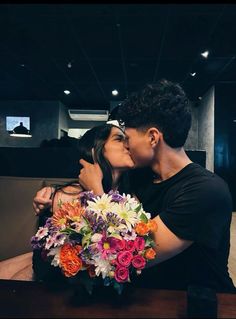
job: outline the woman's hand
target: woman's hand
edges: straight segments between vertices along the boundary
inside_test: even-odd
[[[48,208],[50,208],[50,211],[52,211],[52,203],[51,196],[55,189],[52,187],[48,187],[50,186],[40,189],[36,194],[36,195],[33,200],[33,207],[36,215],[39,215]]]
[[[102,184],[103,174],[101,169],[98,163],[96,163],[92,164],[82,159],[79,162],[83,167],[80,171],[79,177],[78,175],[80,185],[86,190],[91,190],[97,195],[102,195],[104,192]]]

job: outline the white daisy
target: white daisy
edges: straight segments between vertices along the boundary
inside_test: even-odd
[[[51,261],[51,265],[53,265],[55,267],[59,266],[60,262],[60,249],[62,248],[58,247],[55,247],[57,248],[53,248],[48,252],[47,256],[54,256],[53,260]]]
[[[114,207],[115,203],[111,202],[112,197],[107,194],[104,193],[101,197],[98,197],[93,200],[95,201],[88,201],[88,209],[96,213],[98,217],[101,216],[105,219],[106,219],[106,212],[112,212]]]
[[[135,211],[130,209],[129,205],[125,204],[118,204],[115,206],[115,210],[118,216],[125,221],[127,227],[129,231],[132,231],[133,226],[137,223],[138,219],[137,214]]]
[[[95,257],[94,260],[95,270],[96,276],[99,276],[101,273],[103,279],[107,276],[112,269],[112,265],[111,267],[109,260],[102,259],[101,257]]]

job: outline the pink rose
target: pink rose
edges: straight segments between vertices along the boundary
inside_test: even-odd
[[[139,270],[144,268],[146,264],[146,262],[143,256],[139,255],[137,255],[133,257],[132,262],[133,267],[135,267],[136,269],[140,269]]]
[[[109,241],[111,248],[115,249],[116,251],[119,250],[123,250],[125,247],[125,240],[121,240],[117,238],[113,237],[109,237]]]
[[[136,237],[135,242],[135,247],[137,251],[142,251],[145,247],[145,242],[144,238],[140,237]]]
[[[118,253],[117,258],[118,263],[122,266],[127,267],[130,265],[133,257],[132,253],[129,251],[122,251]]]
[[[129,276],[129,272],[127,268],[123,267],[117,267],[115,271],[115,280],[118,282],[126,282],[128,280]]]
[[[126,247],[125,247],[127,251],[133,252],[134,251],[136,247],[135,246],[135,242],[133,240],[129,240],[127,241],[126,242]]]

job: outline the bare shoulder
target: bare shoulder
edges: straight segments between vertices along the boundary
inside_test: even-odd
[[[71,202],[74,200],[79,198],[80,197],[80,193],[83,191],[82,187],[78,184],[72,184],[61,188],[60,189],[56,191],[53,201],[53,212],[55,212],[58,208],[59,207],[61,202],[63,203],[66,202]]]
[[[74,195],[78,194],[83,191],[83,189],[80,184],[71,184],[73,185],[69,185],[64,187],[60,190],[59,191],[70,194],[76,194]]]

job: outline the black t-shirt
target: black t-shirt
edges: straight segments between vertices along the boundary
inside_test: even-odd
[[[232,215],[232,200],[227,185],[220,177],[205,169],[201,166],[192,162],[175,175],[165,181],[158,183],[149,182],[149,184],[136,191],[136,195],[142,203],[145,211],[150,212],[153,217],[159,215],[164,224],[177,236],[182,239],[193,241],[193,244],[181,253],[172,258],[150,268],[143,270],[142,274],[135,280],[138,285],[149,287],[153,287],[171,289],[186,289],[190,285],[199,285],[212,288],[220,292],[235,292],[236,290],[229,275],[227,266],[230,246],[230,226]]]

